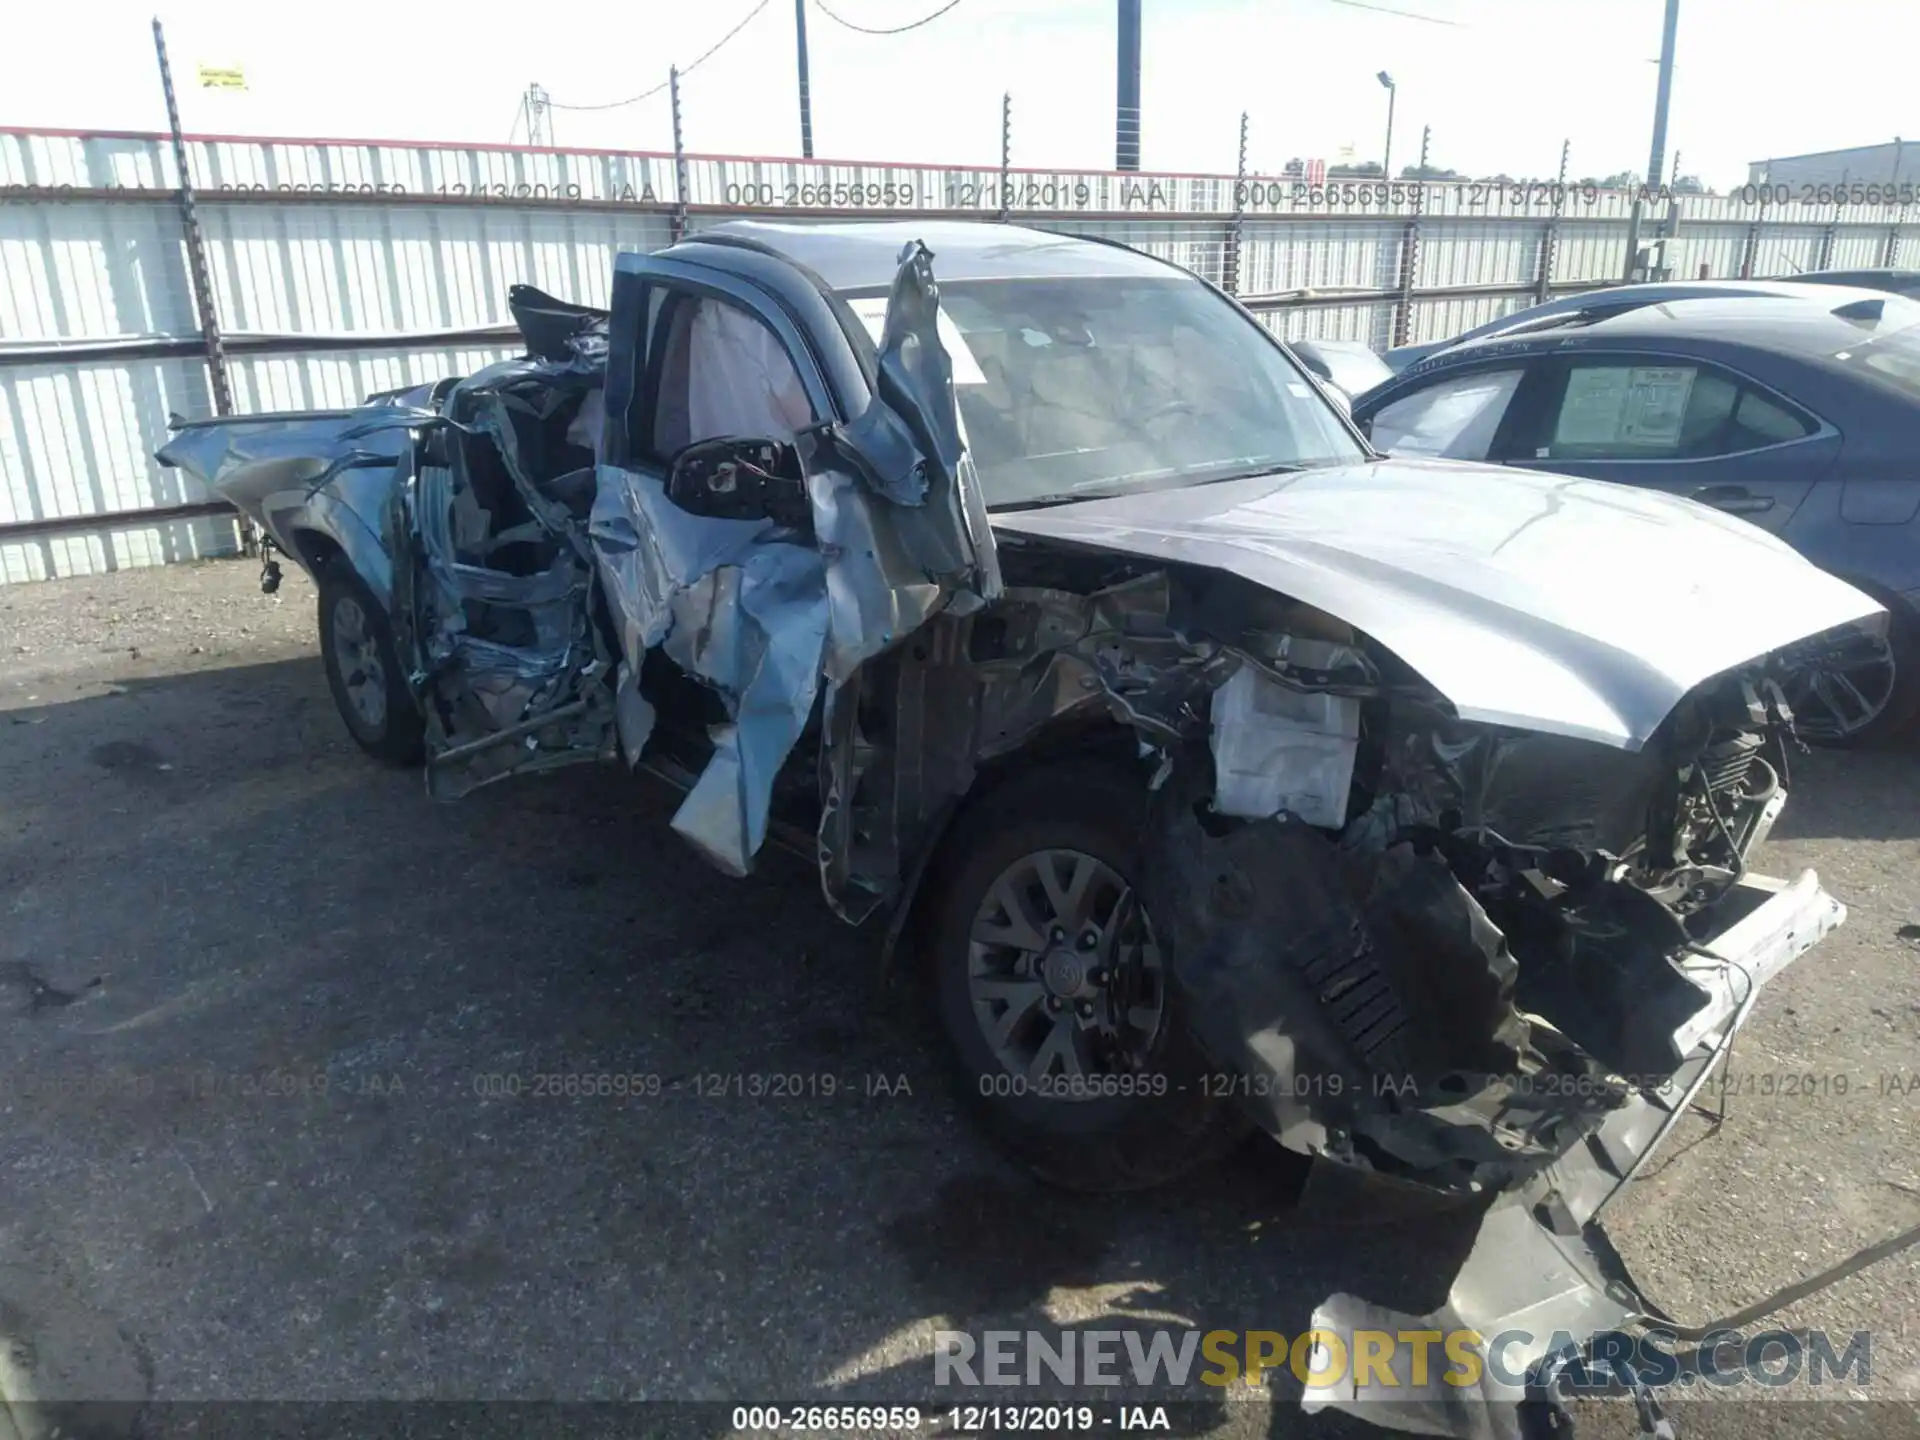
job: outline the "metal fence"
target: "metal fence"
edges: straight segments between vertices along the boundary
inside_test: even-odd
[[[1338,181],[1312,186],[1282,177],[1053,171],[391,142],[189,137],[184,147],[210,283],[214,328],[196,310],[173,146],[163,134],[0,130],[0,582],[230,553],[238,542],[232,517],[183,476],[151,463],[169,417],[214,414],[218,366],[238,412],[352,404],[371,391],[470,370],[511,350],[506,287],[522,281],[589,304],[605,302],[615,251],[656,249],[693,230],[745,215],[794,221],[887,217],[996,219],[1120,241],[1171,259],[1231,291],[1280,333],[1391,344],[1442,338],[1554,293],[1614,282],[1623,275],[1633,194],[1574,186]],[[1908,208],[1885,203],[1815,204],[1765,188],[1723,196],[1655,197],[1641,237],[1663,237],[1669,273],[1725,277],[1895,263],[1910,229]]]

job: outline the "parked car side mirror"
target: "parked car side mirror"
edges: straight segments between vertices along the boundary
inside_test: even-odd
[[[722,437],[697,442],[682,449],[672,459],[666,484],[669,502],[690,513],[711,518],[746,520],[770,519],[790,528],[811,530],[811,509],[798,452],[793,444],[781,440]]]

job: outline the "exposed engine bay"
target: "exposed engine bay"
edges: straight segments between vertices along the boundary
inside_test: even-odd
[[[828,738],[828,773],[850,771],[848,828],[866,839],[827,880],[841,898],[887,895],[903,858],[923,847],[944,803],[967,791],[979,769],[1049,733],[1083,746],[1115,721],[1130,731],[1155,794],[1141,884],[1143,904],[1170,950],[1203,1046],[1216,1064],[1269,1077],[1252,1095],[1264,1126],[1290,1146],[1452,1190],[1499,1191],[1551,1163],[1636,1090],[1669,1079],[1712,1024],[1695,1021],[1726,993],[1726,962],[1707,946],[1766,893],[1741,887],[1746,859],[1785,803],[1793,719],[1765,662],[1702,687],[1640,751],[1462,721],[1421,679],[1334,618],[1227,577],[1004,546],[1007,594],[985,612],[928,626],[924,643],[882,661],[858,713],[891,716],[891,725]],[[916,738],[907,782],[891,735]]]
[[[1510,1358],[1538,1379],[1573,1357],[1553,1346],[1611,1328],[1669,1321],[1641,1297],[1595,1220],[1657,1148],[1721,1060],[1761,985],[1845,919],[1809,871],[1790,884],[1748,874],[1747,859],[1782,811],[1797,741],[1772,656],[1697,686],[1638,751],[1465,720],[1392,655],[1331,616],[1221,575],[1017,545],[1001,549],[1007,589],[1000,602],[971,617],[935,619],[912,648],[884,657],[857,677],[871,726],[828,738],[822,768],[851,791],[843,830],[866,843],[820,849],[830,895],[887,894],[901,857],[926,846],[944,808],[1001,757],[1028,746],[1077,752],[1115,732],[1128,737],[1152,793],[1139,893],[1206,1064],[1248,1078],[1238,1098],[1272,1136],[1322,1163],[1489,1202],[1480,1236],[1441,1311],[1416,1317],[1336,1294],[1312,1318],[1323,1331],[1527,1333]],[[1552,1389],[1453,1388],[1407,1372],[1397,1356],[1394,1383],[1306,1389],[1305,1408],[1347,1407],[1397,1429],[1475,1437],[1521,1436]]]

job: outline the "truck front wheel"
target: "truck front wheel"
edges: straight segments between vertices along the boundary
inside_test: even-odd
[[[1048,1182],[1083,1191],[1122,1191],[1159,1184],[1220,1155],[1247,1132],[1241,1115],[1207,1080],[1203,1062],[1188,1036],[1151,923],[1133,888],[1146,796],[1137,779],[1100,767],[1055,766],[1009,781],[968,808],[944,843],[928,930],[934,1003],[955,1064],[962,1097],[997,1141]]]

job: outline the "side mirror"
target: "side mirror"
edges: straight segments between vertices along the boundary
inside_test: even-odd
[[[792,443],[777,440],[724,437],[697,442],[680,450],[672,459],[667,482],[667,498],[680,509],[703,517],[742,520],[770,519],[786,527],[811,531],[812,515],[798,452]]]

